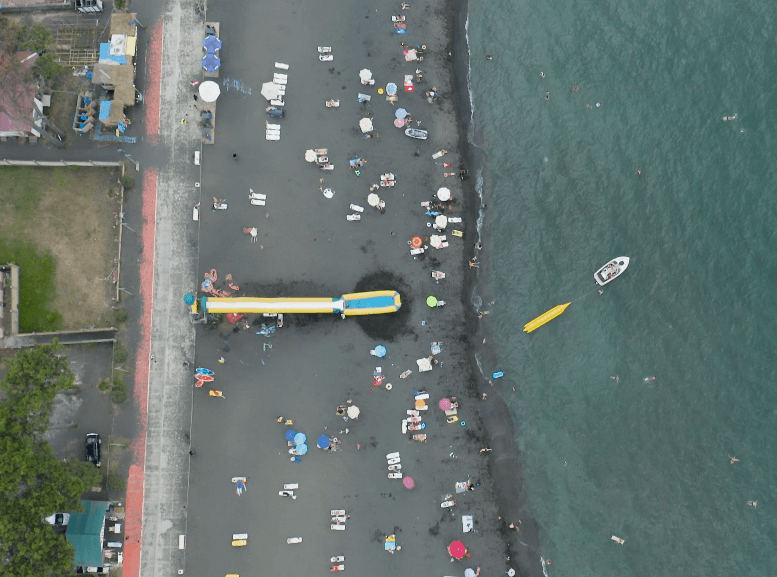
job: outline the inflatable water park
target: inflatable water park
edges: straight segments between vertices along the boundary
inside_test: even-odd
[[[383,314],[397,312],[401,306],[400,294],[396,291],[369,291],[371,292],[351,293],[334,298],[273,298],[251,297],[220,297],[204,296],[197,300],[191,295],[187,295],[186,303],[191,306],[191,313],[196,314],[200,312],[214,314],[260,313],[277,314],[300,314],[333,313],[345,316],[354,316]]]

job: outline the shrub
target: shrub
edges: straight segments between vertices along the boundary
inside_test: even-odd
[[[98,384],[98,389],[102,392],[104,392],[108,390],[111,385],[111,381],[106,379],[107,380],[101,380]]]
[[[126,321],[128,317],[128,313],[125,310],[121,309],[115,309],[114,312],[114,316],[115,320],[119,323]]]
[[[122,363],[127,360],[128,356],[128,352],[123,348],[119,342],[116,342],[114,349],[114,363]]]
[[[126,489],[126,482],[124,478],[118,474],[113,472],[109,472],[107,476],[106,484],[109,490],[113,490],[120,491]]]
[[[125,0],[114,0],[114,4],[116,9],[119,10],[124,10],[126,7],[127,1]]]
[[[131,176],[127,175],[125,175],[121,177],[120,181],[124,188],[128,190],[133,188],[134,186],[134,180]]]
[[[111,398],[113,402],[118,404],[122,403],[126,401],[128,397],[127,393],[126,388],[123,383],[119,381],[114,383],[114,385],[111,390]]]

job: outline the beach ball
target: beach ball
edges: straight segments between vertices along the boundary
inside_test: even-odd
[[[437,298],[434,296],[430,296],[426,298],[426,303],[430,308],[434,308],[437,306],[438,302]]]

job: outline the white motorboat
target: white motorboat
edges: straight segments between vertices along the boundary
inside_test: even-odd
[[[600,286],[604,286],[622,274],[627,268],[630,261],[629,257],[621,256],[609,262],[597,271],[594,275],[595,282]]]

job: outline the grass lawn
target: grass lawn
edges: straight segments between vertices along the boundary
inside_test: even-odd
[[[20,332],[37,332],[111,325],[114,286],[110,278],[117,265],[118,250],[116,221],[119,208],[118,196],[109,199],[109,189],[118,190],[119,169],[85,168],[76,167],[62,168],[0,167],[0,263],[12,262],[20,265]]]

